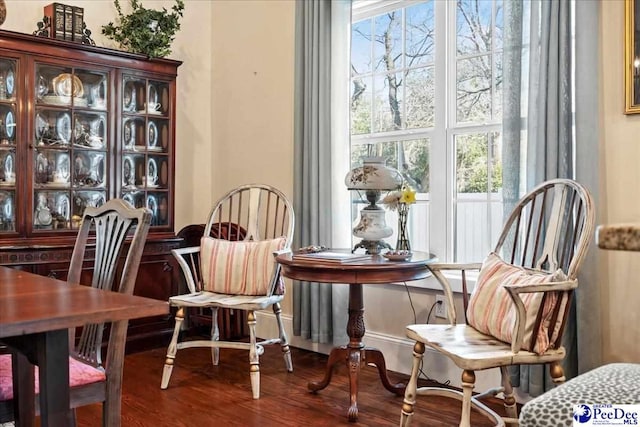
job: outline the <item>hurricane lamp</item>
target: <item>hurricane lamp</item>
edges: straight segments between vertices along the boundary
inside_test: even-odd
[[[385,210],[377,204],[383,192],[395,190],[401,187],[403,181],[401,173],[392,167],[386,166],[384,157],[363,157],[361,166],[356,167],[349,171],[345,178],[345,185],[350,190],[358,191],[360,195],[364,194],[364,197],[369,204],[360,211],[360,219],[353,229],[353,236],[363,239],[352,248],[353,253],[359,248],[364,248],[368,254],[379,254],[382,248],[392,249],[392,247],[382,239],[389,237],[393,234],[392,228],[387,225],[385,219]]]

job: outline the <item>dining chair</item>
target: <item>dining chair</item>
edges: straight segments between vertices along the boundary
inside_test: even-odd
[[[95,288],[132,295],[151,219],[151,212],[145,208],[136,209],[119,199],[112,199],[99,207],[87,207],[84,212],[72,255],[67,279],[69,283],[89,284]],[[111,322],[108,333],[108,344],[103,354],[103,335],[106,329],[105,324],[89,324],[83,326],[76,341],[75,329],[69,330],[70,354],[69,362],[70,404],[72,408],[102,402],[102,426],[120,426],[122,375],[128,321]],[[10,354],[0,355],[0,422],[8,422],[14,418],[13,397],[12,363]],[[92,275],[87,274],[87,262],[93,261]],[[36,396],[39,390],[37,366],[35,380]],[[38,410],[38,399],[36,399],[36,410]]]
[[[464,264],[428,264],[444,291],[449,324],[416,324],[407,326],[406,335],[414,341],[412,371],[405,393],[401,411],[401,426],[409,426],[417,405],[417,396],[430,395],[454,397],[462,402],[460,427],[469,427],[471,406],[500,426],[518,423],[517,406],[506,367],[513,365],[548,364],[552,380],[557,384],[564,382],[565,378],[561,363],[566,353],[561,341],[568,315],[572,294],[578,285],[577,274],[593,236],[595,215],[592,198],[587,190],[577,182],[566,179],[555,179],[543,183],[532,190],[517,202],[503,228],[495,248],[482,263]],[[462,391],[441,387],[418,387],[418,379],[426,347],[447,357],[463,370],[461,379]],[[465,324],[457,324],[451,286],[445,274],[456,270],[461,272]],[[500,368],[501,385],[474,396],[475,371]],[[503,418],[479,400],[501,393],[507,416]],[[466,273],[471,270],[479,270],[475,286],[469,299]]]
[[[263,354],[265,345],[280,344],[287,371],[293,372],[290,349],[282,320],[280,303],[284,297],[284,283],[274,255],[290,249],[294,228],[294,212],[291,204],[282,192],[268,185],[250,184],[233,189],[217,201],[210,213],[199,246],[176,249],[172,251],[182,269],[188,289],[188,293],[169,298],[170,305],[177,307],[174,332],[168,348],[160,388],[167,389],[170,380],[178,350],[195,347],[211,348],[213,365],[219,365],[219,348],[245,349],[249,351],[250,376],[253,399],[258,399],[260,395],[260,380],[259,357]],[[219,340],[218,308],[227,308],[246,311],[249,334],[249,342]],[[186,313],[185,309],[191,307],[212,309],[210,339],[197,339],[178,342]],[[280,334],[275,338],[258,340],[256,336],[257,310],[273,309]]]

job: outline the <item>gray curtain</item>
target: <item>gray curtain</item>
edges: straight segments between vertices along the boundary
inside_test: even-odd
[[[310,245],[332,245],[334,214],[331,208],[334,198],[331,182],[334,176],[342,172],[335,170],[332,158],[332,25],[348,25],[348,23],[332,23],[332,8],[345,7],[345,2],[333,2],[329,0],[298,0],[296,5],[294,156],[294,206],[296,213],[296,228],[294,240],[294,248]],[[348,298],[341,297],[340,288],[348,289],[343,285],[300,282],[293,285],[293,312],[294,334],[311,340],[316,343],[343,343],[346,339],[347,310],[345,305]]]
[[[504,145],[503,152],[505,209],[510,210],[520,194],[546,180],[556,178],[578,178],[575,170],[585,170],[584,165],[575,164],[593,157],[593,141],[578,145],[574,144],[573,88],[575,83],[572,71],[572,62],[574,55],[572,32],[572,2],[568,0],[534,0],[530,1],[505,1],[504,98]],[[511,369],[512,384],[532,396],[536,396],[553,386],[550,377],[542,365],[515,367]],[[570,317],[563,339],[563,344],[567,351],[564,367],[567,379],[578,374],[578,360],[576,326],[576,301],[573,301]],[[580,102],[597,103],[597,90],[579,94]],[[580,289],[594,287],[593,278],[579,277]],[[576,21],[575,28],[585,28],[586,22]],[[593,174],[597,174],[597,166],[591,172],[592,178],[584,184],[593,184]],[[580,65],[586,58],[575,56]],[[584,135],[576,129],[576,133],[579,138]],[[592,117],[593,122],[597,122],[597,117]]]

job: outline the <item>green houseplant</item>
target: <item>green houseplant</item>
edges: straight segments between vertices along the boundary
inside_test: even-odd
[[[118,14],[119,25],[110,22],[102,27],[102,33],[107,37],[119,43],[120,47],[131,52],[144,54],[150,57],[165,57],[171,53],[170,46],[176,33],[180,28],[179,19],[183,16],[184,0],[176,0],[176,4],[172,8],[170,13],[165,7],[161,10],[147,9],[142,6],[139,0],[130,0],[132,11],[128,16],[123,14],[119,0],[114,0],[114,4]]]

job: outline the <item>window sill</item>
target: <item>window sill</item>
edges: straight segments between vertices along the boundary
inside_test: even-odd
[[[442,287],[435,277],[431,273],[427,278],[408,282],[406,282],[406,286],[413,288],[426,289],[442,291]],[[462,276],[461,272],[455,271],[448,271],[443,274],[448,279],[453,293],[462,293]],[[467,283],[467,287],[469,292],[474,288],[478,275],[478,271],[471,271],[466,273]],[[392,285],[400,285],[404,286],[404,283],[395,283]]]

